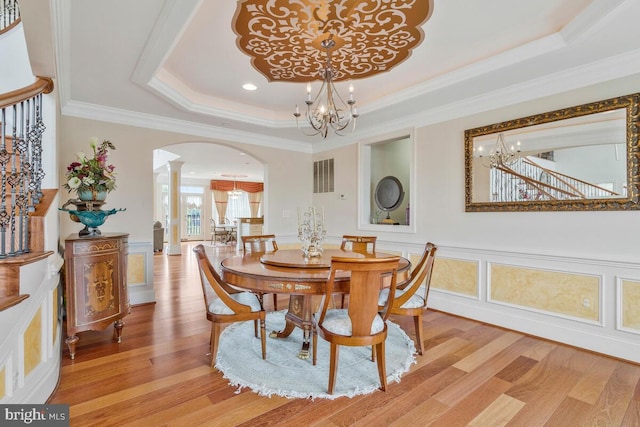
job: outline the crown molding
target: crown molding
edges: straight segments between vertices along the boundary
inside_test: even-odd
[[[635,0],[595,0],[590,4],[561,30],[560,33],[565,41],[569,44],[575,43],[603,26],[612,12],[625,3],[629,3]]]
[[[270,137],[260,134],[245,132],[183,120],[120,109],[75,101],[71,101],[63,105],[61,110],[63,115],[106,122],[128,125],[156,130],[209,138],[221,142],[232,142],[286,150],[307,153],[312,153],[311,143],[300,142],[279,138]]]
[[[640,49],[581,66],[475,96],[456,101],[410,115],[399,119],[382,122],[378,121],[375,125],[367,127],[366,131],[362,131],[341,138],[342,143],[314,143],[314,153],[329,150],[347,144],[355,143],[364,138],[369,138],[388,132],[414,126],[421,127],[476,114],[525,102],[533,101],[546,97],[638,74],[640,69]]]
[[[280,138],[274,138],[248,132],[235,131],[230,129],[181,120],[73,101],[68,102],[62,106],[62,114],[78,117],[211,138],[222,141],[243,143],[273,148],[310,153],[317,153],[353,144],[364,138],[370,138],[385,132],[415,126],[420,127],[533,100],[560,93],[637,74],[640,69],[640,49],[598,61],[590,64],[559,72],[522,83],[436,107],[394,120],[368,127],[366,131],[359,131],[348,135],[310,143],[293,141]]]
[[[181,37],[203,0],[165,0],[162,7],[160,15],[156,22],[151,34],[143,50],[139,60],[131,76],[131,80],[136,83],[145,88],[162,65]]]
[[[290,127],[292,120],[275,120],[273,110],[258,108],[219,98],[199,94],[184,84],[172,74],[165,69],[161,69],[147,84],[147,89],[151,89],[154,93],[181,110],[219,118],[223,120],[232,120],[259,126],[274,128]]]
[[[71,71],[71,53],[69,48],[71,41],[70,29],[71,27],[71,19],[70,2],[62,1],[52,1],[51,11],[52,9],[53,32],[56,62],[56,67],[57,77],[56,75],[57,90],[60,101],[60,105],[64,105],[70,101],[71,97],[70,90],[71,84],[70,79]]]

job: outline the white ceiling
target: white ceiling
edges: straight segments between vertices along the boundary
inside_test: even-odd
[[[189,133],[198,141],[198,136],[216,139],[229,145],[240,142],[312,152],[403,125],[409,117],[412,123],[426,123],[458,117],[488,108],[499,98],[502,106],[635,73],[640,69],[640,42],[636,32],[640,16],[640,0],[548,0],[526,1],[500,0],[434,0],[433,16],[423,25],[424,40],[406,61],[385,74],[353,81],[360,116],[356,133],[346,137],[305,137],[298,131],[292,114],[296,104],[304,103],[305,85],[297,83],[269,82],[250,65],[250,58],[236,47],[236,37],[231,25],[237,1],[192,0],[60,0],[53,5],[58,83],[63,114]],[[203,144],[191,144],[169,150],[184,157],[184,173],[215,179],[226,173],[246,173],[249,181],[262,174],[261,164],[227,152],[204,152]],[[259,89],[249,93],[240,87],[250,81]],[[612,58],[618,67],[603,66],[603,58]],[[346,92],[347,82],[337,84],[338,90]]]

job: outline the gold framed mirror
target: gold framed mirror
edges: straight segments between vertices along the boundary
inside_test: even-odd
[[[628,95],[466,130],[465,135],[465,211],[470,212],[511,211],[576,211],[599,210],[639,210],[640,176],[640,148],[638,144],[638,131],[640,111],[640,93]]]

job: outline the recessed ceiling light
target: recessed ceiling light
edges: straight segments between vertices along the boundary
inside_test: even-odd
[[[244,84],[243,84],[242,88],[248,91],[253,91],[257,89],[257,86],[254,84],[250,83],[246,83]]]

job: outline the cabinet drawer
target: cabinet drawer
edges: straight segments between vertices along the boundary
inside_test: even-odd
[[[103,252],[109,252],[118,251],[121,249],[121,245],[122,239],[101,239],[93,241],[89,240],[85,240],[77,241],[73,242],[72,249],[73,255],[95,254]]]

